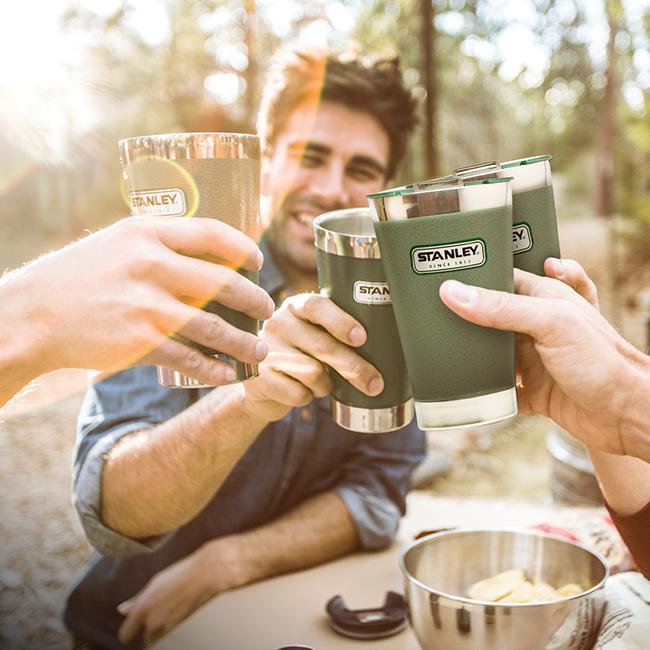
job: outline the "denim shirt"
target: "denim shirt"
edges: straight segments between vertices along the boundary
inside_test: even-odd
[[[159,386],[154,367],[137,367],[114,375],[88,389],[79,417],[74,466],[74,503],[89,541],[100,553],[85,567],[70,596],[65,614],[66,625],[85,640],[106,647],[121,648],[114,635],[121,620],[115,609],[119,603],[136,594],[153,575],[216,537],[239,532],[270,522],[313,495],[333,489],[342,499],[355,525],[362,549],[378,549],[392,541],[403,513],[412,468],[425,457],[425,438],[414,422],[400,431],[369,436],[348,431],[335,424],[329,415],[329,398],[314,399],[308,407],[292,409],[283,419],[269,424],[244,454],[205,508],[191,521],[169,535],[143,540],[130,539],[108,528],[101,520],[101,480],[105,457],[118,440],[131,433],[162,423],[179,413],[212,389],[182,390]],[[286,285],[267,248],[263,245],[265,264],[260,276],[260,285],[278,302]]]

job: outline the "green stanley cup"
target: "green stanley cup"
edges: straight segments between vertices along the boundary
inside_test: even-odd
[[[454,279],[473,285],[510,292],[514,290],[511,238],[512,220],[511,190],[509,179],[491,179],[469,183],[442,182],[381,192],[369,196],[384,268],[390,289],[401,342],[414,395],[418,427],[427,430],[486,424],[508,418],[516,414],[515,365],[514,333],[481,327],[464,320],[447,308],[439,298],[439,287],[445,280]]]
[[[378,433],[396,430],[408,424],[413,418],[412,390],[409,383],[393,310],[390,292],[387,284],[374,231],[371,213],[367,207],[334,211],[319,216],[314,223],[320,291],[363,325],[368,336],[364,345],[355,349],[362,357],[374,365],[383,376],[385,387],[381,394],[372,398],[359,391],[332,369],[333,389],[331,399],[332,418],[343,428],[365,433]]]
[[[131,213],[135,216],[201,217],[218,219],[240,230],[255,240],[259,239],[260,229],[259,204],[259,138],[253,135],[226,133],[181,133],[133,137],[119,142],[124,184]],[[239,329],[257,334],[259,326],[258,321],[221,305],[215,301],[208,301],[204,309],[218,315]],[[236,371],[238,381],[258,375],[257,365],[242,363],[216,351],[185,340],[179,335],[173,335],[184,343],[232,364]],[[195,388],[203,386],[200,382],[170,369],[158,367],[158,378],[161,385],[182,388]],[[257,282],[257,273],[239,270],[248,279]]]
[[[561,257],[550,163],[551,155],[541,155],[499,163],[494,161],[458,168],[453,172],[456,178],[467,181],[496,177],[501,178],[508,177],[512,178],[513,223],[512,238],[515,267],[540,275],[544,275],[544,261],[549,257]]]

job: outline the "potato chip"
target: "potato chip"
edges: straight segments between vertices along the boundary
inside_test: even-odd
[[[509,594],[498,600],[498,602],[526,603],[530,601],[533,591],[533,583],[526,581],[516,586]]]
[[[568,583],[556,590],[561,596],[566,598],[574,596],[580,595],[584,590],[579,584],[573,583]]]
[[[526,581],[523,571],[519,570],[509,570],[474,584],[469,588],[468,593],[469,597],[476,600],[491,601],[496,601],[504,597],[514,590],[519,585]]]
[[[467,593],[468,597],[476,600],[506,603],[525,603],[544,602],[566,598],[581,594],[585,590],[577,583],[568,583],[556,590],[549,584],[542,582],[532,582],[527,579],[523,571],[513,569],[496,575],[471,585]]]

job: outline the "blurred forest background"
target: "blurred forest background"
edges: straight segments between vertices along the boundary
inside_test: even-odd
[[[184,131],[252,131],[267,65],[278,47],[357,47],[373,56],[400,55],[406,81],[421,102],[421,123],[396,182],[426,178],[468,163],[551,153],[563,253],[581,260],[598,285],[606,314],[634,344],[644,348],[650,330],[650,116],[650,0],[275,0],[25,0],[0,7],[0,273],[128,214],[121,193],[117,140],[134,135]],[[58,616],[67,586],[88,553],[69,501],[69,464],[84,372],[62,371],[39,381],[39,386],[0,414],[0,484],[3,551],[0,557],[0,645],[4,648],[68,648]],[[546,446],[549,422],[542,418],[519,418],[502,428],[432,437],[432,446],[448,447],[453,461],[447,477],[418,484],[435,494],[458,497],[545,499],[556,484]]]
[[[635,222],[636,253],[650,251],[650,6],[646,0],[378,0],[316,0],[306,3],[289,0],[137,0],[54,0],[44,17],[49,39],[21,38],[31,48],[32,66],[22,61],[24,45],[6,62],[21,83],[5,85],[0,116],[0,175],[2,239],[1,262],[5,268],[126,214],[120,194],[116,140],[132,135],[158,132],[218,130],[253,131],[266,64],[280,46],[355,45],[372,55],[400,54],[407,82],[422,101],[422,123],[398,180],[422,178],[467,163],[550,152],[561,202],[561,219],[576,216],[624,217]],[[4,21],[3,37],[17,39],[14,7],[14,21]]]

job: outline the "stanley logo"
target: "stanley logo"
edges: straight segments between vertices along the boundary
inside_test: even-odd
[[[132,216],[180,216],[184,214],[186,209],[185,197],[182,190],[173,188],[169,189],[149,191],[141,191],[129,193],[129,199]]]
[[[514,224],[512,233],[513,249],[513,253],[516,254],[526,252],[532,249],[533,245],[533,240],[531,230],[528,224],[524,223]]]
[[[413,270],[418,274],[435,273],[482,266],[486,261],[486,247],[484,241],[479,239],[456,243],[414,248],[411,252]]]
[[[380,304],[390,304],[392,303],[388,285],[385,283],[358,281],[354,283],[354,301],[361,304],[375,305]]]

